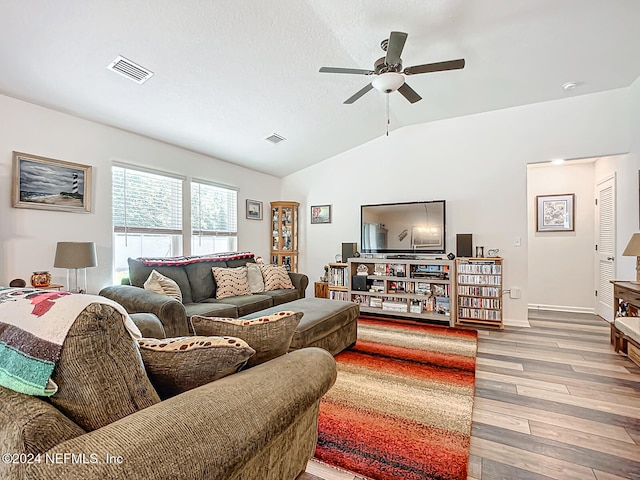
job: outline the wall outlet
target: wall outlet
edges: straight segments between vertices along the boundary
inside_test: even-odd
[[[512,287],[509,291],[509,295],[511,299],[517,299],[521,298],[521,289],[520,289],[516,287]]]

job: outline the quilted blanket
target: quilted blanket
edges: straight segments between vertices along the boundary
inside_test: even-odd
[[[93,303],[109,304],[123,315],[125,326],[134,338],[140,338],[141,334],[122,306],[106,298],[93,295],[77,294],[61,291],[40,290],[31,288],[12,288],[0,287],[0,385],[25,394],[44,396],[51,396],[59,389],[51,379],[51,375],[59,358],[65,338],[78,315],[89,305]]]

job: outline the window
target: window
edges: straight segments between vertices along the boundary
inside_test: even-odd
[[[182,255],[182,178],[136,169],[127,166],[115,165],[112,168],[112,198],[114,242],[114,281],[118,283],[124,277],[128,275],[127,258],[144,256],[153,257]]]
[[[191,253],[195,255],[222,252],[237,251],[237,191],[233,188],[197,181],[191,181],[191,218],[192,222]]]

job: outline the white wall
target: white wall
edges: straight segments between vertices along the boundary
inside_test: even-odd
[[[633,279],[635,275],[635,263],[633,258],[620,256],[633,233],[640,232],[639,217],[639,202],[638,198],[640,187],[638,177],[640,169],[640,77],[630,86],[630,128],[631,150],[629,157],[629,163],[630,167],[624,181],[623,193],[629,205],[628,211],[618,212],[618,222],[619,234],[617,239],[618,253],[616,257],[617,277],[621,279]]]
[[[111,162],[115,160],[145,166],[238,187],[239,219],[238,229],[240,250],[249,250],[269,259],[269,221],[245,220],[245,198],[262,201],[267,212],[271,201],[280,199],[281,179],[143,137],[0,95],[0,111],[2,115],[0,126],[0,273],[0,285],[7,285],[12,278],[28,278],[34,270],[48,270],[52,272],[54,283],[66,283],[66,270],[53,268],[56,241],[96,241],[99,267],[87,269],[88,292],[96,293],[104,286],[112,284],[111,173]],[[93,166],[93,213],[86,214],[11,208],[12,151],[17,151]]]
[[[582,96],[406,127],[284,178],[282,198],[301,202],[300,270],[308,273],[312,283],[323,273],[323,265],[333,260],[343,242],[359,241],[359,208],[361,204],[438,199],[447,200],[447,251],[455,251],[455,233],[472,233],[474,244],[499,249],[505,260],[505,288],[520,287],[523,293],[521,300],[505,299],[505,319],[526,320],[529,293],[527,282],[527,164],[559,158],[581,158],[629,151],[629,89],[622,89],[592,95]],[[309,225],[309,206],[319,204],[333,204],[332,224]],[[522,240],[522,247],[514,246],[516,237]]]
[[[529,165],[527,178],[529,231],[528,240],[528,271],[529,287],[528,298],[529,306],[546,309],[594,313],[594,246],[595,242],[594,197],[594,162],[586,163],[577,163],[567,162],[560,166],[547,164]],[[536,232],[536,196],[575,193],[574,215],[574,232]]]

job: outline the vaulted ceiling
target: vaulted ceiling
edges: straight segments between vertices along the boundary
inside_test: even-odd
[[[0,93],[157,139],[269,174],[284,176],[385,134],[387,127],[387,95],[374,89],[350,106],[342,102],[369,83],[371,76],[318,73],[321,66],[372,69],[375,60],[385,55],[379,45],[393,30],[409,33],[402,57],[405,66],[465,58],[465,69],[408,76],[407,83],[423,97],[412,105],[397,92],[388,95],[390,132],[403,126],[626,87],[640,76],[640,2],[636,0],[315,0],[179,0],[19,0],[0,0]],[[152,71],[154,75],[141,85],[105,68],[120,55]],[[275,132],[287,140],[274,145],[264,139]],[[571,91],[561,88],[567,81],[578,84]]]

